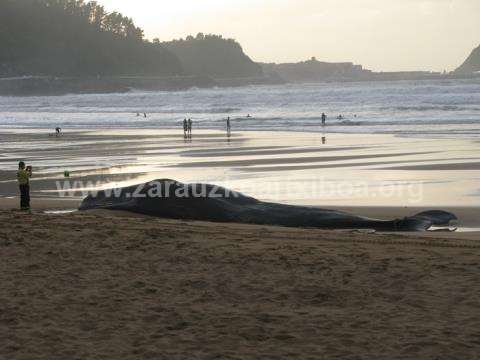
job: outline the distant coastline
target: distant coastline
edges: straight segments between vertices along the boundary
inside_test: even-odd
[[[262,63],[263,72],[270,76],[276,76],[288,82],[295,83],[308,83],[354,81],[380,81],[413,80],[458,79],[476,78],[480,77],[480,71],[471,71],[465,72],[458,71],[450,72],[414,71],[404,71],[376,72],[366,69],[362,66],[349,62],[332,63],[319,61],[314,56],[311,60],[295,63],[272,64],[266,63]]]
[[[132,19],[117,12],[110,13],[102,6],[95,2],[61,0],[53,2],[46,0],[26,1],[6,0],[0,3],[0,11],[5,20],[2,25],[7,30],[0,33],[0,39],[4,45],[0,54],[0,96],[61,95],[71,93],[123,93],[134,89],[150,91],[176,91],[194,88],[231,87],[293,83],[317,83],[326,82],[460,79],[480,77],[480,47],[474,49],[466,61],[453,72],[443,73],[424,71],[402,72],[374,72],[351,62],[332,63],[319,61],[314,57],[306,61],[279,64],[254,62],[244,51],[240,43],[233,39],[225,38],[221,35],[200,33],[171,41],[149,40],[145,38],[143,30],[135,25]]]
[[[23,77],[5,78],[0,78],[0,96],[54,96],[70,94],[93,94],[124,93],[135,90],[152,91],[181,91],[196,88],[233,87],[256,85],[267,85],[282,84],[286,82],[275,78],[265,77],[234,78],[226,79],[214,79],[208,76],[171,76],[167,77],[149,76],[117,76],[90,78],[80,77],[28,76]]]
[[[207,76],[171,76],[167,77],[145,76],[117,76],[92,78],[78,77],[30,76],[20,77],[0,78],[0,96],[58,96],[70,94],[96,94],[125,93],[136,90],[145,91],[183,91],[195,88],[236,87],[262,85],[279,85],[291,83],[318,83],[341,82],[386,81],[419,80],[417,81],[431,80],[467,79],[480,78],[480,74],[464,74],[450,73],[446,74],[423,72],[372,72],[369,76],[349,77],[329,77],[308,81],[288,81],[277,75],[271,74],[255,77],[217,79]]]

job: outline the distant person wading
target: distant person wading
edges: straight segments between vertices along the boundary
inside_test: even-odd
[[[228,117],[226,121],[227,135],[229,138],[231,135],[231,126],[230,117]]]
[[[184,138],[186,139],[188,136],[188,122],[186,118],[185,118],[183,122]]]
[[[188,137],[191,138],[192,138],[192,131],[193,123],[191,119],[188,119]]]

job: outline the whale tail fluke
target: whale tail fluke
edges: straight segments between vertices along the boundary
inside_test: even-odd
[[[449,212],[441,210],[432,210],[428,211],[422,212],[413,216],[416,218],[422,218],[431,221],[433,227],[434,226],[449,226],[453,221],[457,221],[458,219],[455,215]]]
[[[451,224],[459,219],[453,214],[449,212],[441,210],[431,210],[419,213],[411,217],[405,218],[402,223],[410,231],[426,231],[431,230],[438,227],[448,229],[450,229],[453,224]]]

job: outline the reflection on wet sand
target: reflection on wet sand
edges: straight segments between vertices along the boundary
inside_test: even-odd
[[[59,181],[77,182],[78,189],[124,186],[159,178],[171,178],[184,182],[203,182],[221,185],[266,200],[313,205],[344,206],[348,205],[375,206],[478,206],[478,183],[480,166],[478,160],[479,142],[465,140],[442,140],[394,137],[389,135],[364,135],[328,134],[307,133],[265,132],[235,132],[227,142],[224,133],[220,132],[197,130],[191,141],[185,142],[182,134],[169,130],[116,130],[65,132],[64,137],[54,138],[42,131],[0,133],[0,196],[16,195],[15,169],[20,158],[35,166],[35,177],[32,181],[33,196],[56,196]],[[68,179],[63,177],[65,170],[71,175]]]

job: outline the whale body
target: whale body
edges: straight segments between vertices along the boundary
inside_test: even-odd
[[[299,206],[265,202],[228,189],[208,184],[185,184],[169,179],[161,179],[142,184],[121,188],[104,190],[91,194],[84,199],[79,209],[82,211],[96,209],[121,210],[163,218],[189,220],[283,226],[290,227],[334,229],[369,229],[381,231],[426,231],[434,227],[449,226],[450,222],[457,219],[454,214],[440,210],[428,211],[400,219],[386,220],[376,219],[350,214],[345,212],[308,206]]]

